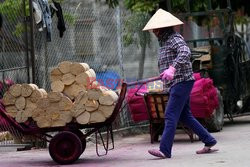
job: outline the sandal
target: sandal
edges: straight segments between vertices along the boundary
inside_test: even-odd
[[[156,157],[163,158],[168,158],[163,154],[165,153],[163,153],[159,150],[155,149],[151,149],[147,151],[149,152],[148,153]]]
[[[196,151],[196,154],[203,154],[216,152],[219,150],[217,149],[213,149],[206,147],[203,148],[203,149]]]

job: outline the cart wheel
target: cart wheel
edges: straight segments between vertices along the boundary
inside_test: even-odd
[[[80,156],[82,152],[82,144],[78,136],[71,132],[65,131],[60,133],[59,133],[52,138],[49,145],[49,151],[50,155],[54,161],[60,164],[68,164],[72,163],[77,160]]]
[[[76,130],[72,130],[71,132],[77,135],[81,141],[82,145],[82,153],[85,151],[86,147],[86,139],[84,137],[83,133],[78,129]]]

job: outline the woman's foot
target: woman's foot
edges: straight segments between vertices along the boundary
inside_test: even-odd
[[[210,153],[218,151],[218,149],[213,149],[206,147],[203,148],[203,149],[196,151],[196,154],[203,154]]]
[[[217,142],[214,143],[210,145],[205,145],[204,148],[203,148],[200,150],[196,151],[196,154],[201,154],[210,153],[218,151],[218,149],[212,149],[213,146],[216,145]]]
[[[164,154],[164,152],[163,154],[160,150],[154,149],[150,149],[149,151],[148,149],[148,153],[156,157],[161,158],[167,158]]]

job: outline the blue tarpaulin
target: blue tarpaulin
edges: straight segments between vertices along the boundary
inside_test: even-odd
[[[116,72],[111,70],[107,70],[104,72],[97,72],[96,75],[96,80],[102,85],[108,88],[109,89],[116,90],[118,86],[120,86],[121,79],[119,74]]]

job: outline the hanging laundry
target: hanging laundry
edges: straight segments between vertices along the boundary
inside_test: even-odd
[[[45,29],[47,30],[47,41],[49,42],[51,41],[52,25],[51,13],[50,8],[48,2],[48,0],[33,0],[33,8],[35,12],[34,13],[34,17],[36,22],[39,27],[39,31],[41,31]],[[42,21],[40,21],[40,16],[42,19]],[[41,16],[40,14],[41,12]]]
[[[50,6],[51,8],[52,18],[56,12],[56,14],[58,19],[57,27],[59,31],[59,34],[62,39],[63,35],[63,34],[66,30],[66,28],[63,15],[62,9],[60,3],[56,2],[53,0],[53,2]]]
[[[34,19],[39,31],[43,31],[43,19],[42,10],[37,0],[33,0],[32,3],[33,7],[33,11]]]

